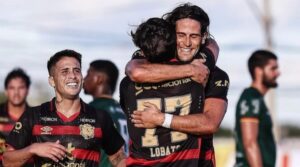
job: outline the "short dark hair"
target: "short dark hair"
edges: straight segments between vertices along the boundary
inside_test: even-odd
[[[171,59],[175,57],[176,43],[176,37],[175,28],[166,21],[161,18],[151,18],[146,21],[140,24],[135,32],[131,32],[131,34],[134,44],[141,49],[149,62],[156,63],[169,61]]]
[[[92,67],[95,71],[99,72],[103,72],[104,73],[108,76],[108,80],[107,81],[112,93],[113,94],[116,88],[117,81],[118,79],[119,73],[118,69],[114,63],[108,60],[96,60],[90,63],[90,67]]]
[[[198,6],[194,5],[190,3],[186,3],[182,4],[177,7],[172,11],[163,15],[163,18],[169,22],[175,27],[176,25],[176,21],[180,20],[181,19],[188,18],[196,20],[201,23],[201,35],[202,35],[207,32],[209,34],[208,27],[210,23],[210,22],[209,18],[207,14],[203,9]]]
[[[47,67],[49,75],[51,75],[51,71],[53,67],[58,61],[64,57],[71,57],[75,58],[79,63],[81,68],[81,59],[82,55],[79,53],[73,50],[66,49],[61,51],[60,51],[56,53],[52,56],[50,58],[47,63]]]
[[[19,78],[23,79],[25,83],[27,88],[29,88],[31,83],[30,78],[25,72],[23,69],[19,68],[17,68],[13,69],[11,72],[10,71],[7,75],[5,79],[5,89],[7,89],[9,83],[12,79]]]
[[[269,60],[272,59],[277,60],[277,56],[273,53],[269,51],[265,50],[257,50],[253,52],[248,60],[248,69],[250,73],[252,79],[255,79],[254,73],[254,69],[257,67],[263,68],[267,65]]]

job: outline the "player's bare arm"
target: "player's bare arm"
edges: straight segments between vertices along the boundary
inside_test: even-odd
[[[3,165],[6,166],[21,166],[25,164],[28,160],[34,156],[38,156],[47,158],[51,159],[56,162],[65,158],[66,148],[59,143],[59,141],[56,142],[35,143],[34,143],[24,148],[19,150],[15,150],[11,147],[9,146],[3,156]]]
[[[190,133],[198,135],[215,133],[218,129],[227,109],[227,103],[225,100],[217,98],[209,98],[205,100],[204,112],[200,114],[187,115],[183,116],[178,116],[174,115],[171,124],[171,129],[187,133]],[[136,127],[141,128],[154,128],[163,124],[165,117],[164,113],[162,113],[154,104],[148,103],[144,103],[145,109],[144,111],[135,111],[132,115],[132,120]]]
[[[155,83],[163,81],[177,79],[187,77],[192,77],[198,82],[203,83],[207,78],[209,74],[209,72],[208,68],[204,65],[202,60],[195,60],[192,64],[180,65],[172,65],[158,64],[150,63],[145,59],[132,59],[126,66],[126,75],[128,75],[132,81],[141,83],[152,82],[150,83]]]
[[[262,159],[260,149],[257,140],[258,136],[259,124],[258,119],[254,118],[243,118],[239,121],[241,121],[241,127],[242,137],[242,141],[244,146],[246,157],[250,166],[253,167],[262,167]]]
[[[118,151],[118,152],[114,154],[109,156],[109,159],[111,163],[114,167],[125,167],[126,165],[126,161],[125,163],[126,156],[123,150],[124,150],[123,147],[119,150]]]
[[[151,83],[155,83],[163,81],[177,79],[187,77],[192,77],[193,80],[202,84],[205,83],[208,77],[209,71],[203,63],[203,61],[195,60],[190,64],[182,65],[170,65],[156,64],[150,63],[145,59],[133,59],[127,63],[125,71],[126,75],[128,75],[132,81],[142,83],[150,82]],[[213,54],[216,62],[219,52],[219,47],[215,40],[211,38],[208,38],[206,43],[207,43],[205,47],[209,49]]]

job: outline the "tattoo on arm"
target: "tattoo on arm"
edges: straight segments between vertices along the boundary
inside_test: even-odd
[[[122,160],[126,158],[125,153],[124,155],[123,151],[119,151],[116,156],[113,156],[115,157],[111,159],[111,162],[114,167],[118,166],[118,165]]]

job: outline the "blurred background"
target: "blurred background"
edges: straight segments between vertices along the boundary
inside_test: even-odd
[[[96,59],[108,59],[117,64],[121,74],[119,81],[124,77],[124,68],[136,48],[133,44],[129,34],[137,25],[151,17],[160,17],[165,13],[170,11],[179,4],[188,1],[166,0],[126,0],[120,1],[116,0],[102,1],[91,0],[87,1],[76,0],[44,1],[32,0],[22,1],[13,0],[9,1],[0,1],[0,91],[1,95],[0,101],[3,101],[4,79],[7,73],[16,67],[21,67],[31,76],[32,84],[28,98],[29,105],[37,105],[53,97],[53,90],[48,84],[48,75],[46,67],[47,60],[56,52],[65,49],[73,49],[83,54],[83,75],[85,75],[90,62]],[[233,134],[235,110],[235,106],[242,90],[250,85],[250,77],[247,70],[247,59],[254,50],[261,48],[272,48],[279,58],[279,62],[281,73],[279,80],[279,87],[268,96],[267,101],[273,112],[278,146],[277,167],[290,167],[300,164],[300,160],[295,158],[300,156],[300,120],[300,114],[298,105],[300,101],[300,78],[299,74],[300,68],[299,58],[300,48],[299,36],[300,32],[300,15],[297,11],[300,5],[300,0],[228,0],[224,1],[216,0],[190,0],[190,2],[203,8],[208,14],[211,20],[210,31],[218,43],[221,50],[217,64],[229,74],[231,82],[228,98],[229,104],[227,112],[221,126],[221,130],[216,134],[215,141],[217,156],[217,167],[223,167],[232,166],[234,162],[234,147]],[[81,92],[81,97],[87,102],[91,101],[90,97]],[[119,100],[118,91],[113,96]]]

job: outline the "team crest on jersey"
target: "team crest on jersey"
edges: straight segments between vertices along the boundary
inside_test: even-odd
[[[16,122],[15,125],[15,130],[20,130],[22,127],[22,123],[20,122]]]
[[[83,124],[79,126],[80,130],[80,136],[81,134],[84,138],[85,139],[87,140],[93,138],[94,136],[94,129],[95,129],[92,125],[88,124]]]
[[[41,132],[42,130],[41,134],[51,134],[51,131],[54,129],[49,126],[45,126],[41,128]]]

